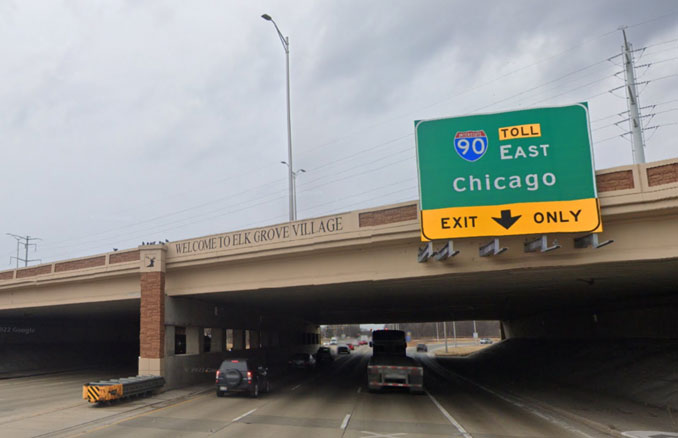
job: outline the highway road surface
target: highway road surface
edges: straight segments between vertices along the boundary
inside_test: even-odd
[[[331,365],[309,373],[299,372],[283,373],[270,394],[264,394],[256,399],[240,395],[217,398],[212,384],[175,391],[170,391],[148,398],[116,403],[102,407],[88,404],[80,398],[82,382],[105,376],[94,376],[83,372],[0,381],[0,436],[19,437],[273,437],[415,438],[448,436],[470,438],[527,437],[580,438],[610,436],[584,426],[503,397],[447,373],[430,356],[420,355],[425,367],[427,395],[414,395],[396,390],[371,394],[365,387],[365,371],[370,349],[362,346],[349,356],[338,357]]]

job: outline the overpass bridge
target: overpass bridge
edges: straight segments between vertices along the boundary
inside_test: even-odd
[[[615,241],[601,248],[577,248],[574,241],[582,235],[564,234],[548,236],[549,245],[557,239],[560,249],[548,252],[525,252],[525,244],[536,236],[501,237],[498,244],[508,250],[497,256],[481,257],[478,251],[490,238],[459,239],[453,242],[458,255],[442,260],[418,260],[421,245],[416,201],[156,245],[145,245],[135,248],[0,272],[0,346],[71,344],[126,346],[120,353],[138,360],[139,374],[163,374],[173,386],[198,379],[197,374],[231,354],[263,354],[280,357],[300,349],[314,349],[318,343],[318,324],[485,319],[500,319],[505,337],[545,336],[576,337],[678,337],[675,319],[678,315],[678,159],[600,170],[596,176],[604,227],[598,241]],[[434,251],[447,242],[433,242]]]

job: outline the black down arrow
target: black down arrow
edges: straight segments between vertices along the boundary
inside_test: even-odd
[[[496,221],[496,222],[507,230],[522,216],[520,215],[513,217],[510,210],[502,210],[500,218],[493,217],[492,219]]]

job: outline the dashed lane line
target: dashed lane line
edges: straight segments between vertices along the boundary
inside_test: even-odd
[[[349,422],[351,417],[351,414],[347,414],[344,418],[342,424],[341,423],[340,429],[345,430],[348,425]]]
[[[199,393],[186,396],[189,397],[175,403],[170,400],[165,400],[145,406],[138,407],[131,411],[114,414],[109,417],[94,420],[84,424],[76,425],[67,429],[84,429],[66,437],[72,438],[106,429],[124,422],[139,418],[181,405],[193,402],[208,396],[208,394],[203,394]],[[144,411],[136,415],[126,416],[125,415],[137,410]],[[87,426],[102,422],[106,422],[99,426],[88,429]],[[59,434],[68,430],[58,431],[46,434],[47,436]],[[165,403],[170,403],[164,406],[155,408],[154,405],[161,405]]]
[[[237,422],[242,419],[255,412],[258,408],[255,408],[235,418],[231,421],[232,423]]]

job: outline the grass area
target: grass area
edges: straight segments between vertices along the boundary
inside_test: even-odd
[[[454,347],[453,345],[448,347],[448,352],[445,352],[444,348],[442,349],[435,350],[434,353],[436,356],[447,357],[451,357],[466,356],[470,354],[483,349],[490,346],[490,344],[486,344],[484,345],[467,345]]]
[[[444,339],[442,338],[438,339],[434,338],[422,338],[418,339],[414,339],[407,343],[408,347],[416,347],[416,345],[421,343],[429,345],[432,344],[444,344]],[[470,337],[458,337],[457,340],[460,343],[469,343],[474,341],[474,339]],[[448,342],[451,346],[453,342],[452,338],[448,338]]]

